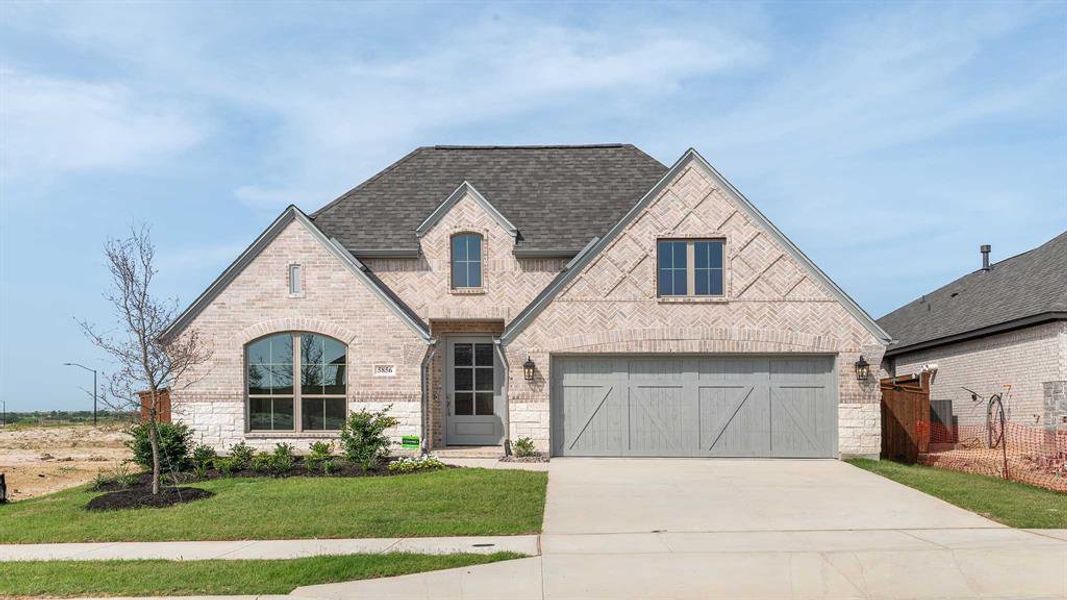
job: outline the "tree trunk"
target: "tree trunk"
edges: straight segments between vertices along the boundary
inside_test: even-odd
[[[158,431],[156,419],[157,417],[157,393],[154,389],[151,394],[151,398],[149,409],[149,436],[152,455],[152,495],[159,495],[160,465]]]

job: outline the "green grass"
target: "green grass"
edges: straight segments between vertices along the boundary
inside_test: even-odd
[[[885,460],[851,459],[851,464],[944,500],[950,503],[1012,527],[1021,528],[1067,528],[1067,494],[996,478],[959,472],[920,465],[905,465]]]
[[[522,557],[516,553],[500,552],[487,555],[472,554],[426,555],[401,553],[312,557],[287,560],[219,560],[185,561],[146,560],[126,561],[47,561],[5,562],[0,570],[0,596],[48,596],[52,597],[93,596],[219,595],[226,594],[286,594],[301,586],[392,576],[495,562]]]
[[[538,533],[541,527],[547,478],[544,472],[466,468],[390,477],[343,478],[299,477],[281,479],[259,478],[234,478],[199,482],[194,485],[215,492],[214,497],[172,507],[100,512],[85,511],[84,505],[96,494],[83,487],[0,506],[0,543],[208,540],[503,535]]]

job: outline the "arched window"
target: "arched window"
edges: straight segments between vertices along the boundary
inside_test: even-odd
[[[476,288],[481,288],[483,284],[482,279],[482,236],[474,233],[465,233],[453,236],[452,241],[451,268],[452,272],[451,278],[453,289]]]
[[[336,431],[342,428],[346,414],[346,347],[342,342],[322,335],[303,332],[284,332],[258,339],[246,346],[246,360],[249,431]]]

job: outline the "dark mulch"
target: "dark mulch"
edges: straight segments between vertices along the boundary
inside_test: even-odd
[[[150,487],[137,487],[130,489],[108,492],[92,498],[85,507],[89,510],[99,511],[151,507],[162,507],[185,503],[213,496],[213,492],[193,487],[162,487],[159,494],[152,494]]]

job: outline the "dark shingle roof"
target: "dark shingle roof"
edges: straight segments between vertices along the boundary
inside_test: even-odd
[[[1067,310],[1067,231],[1040,246],[994,264],[989,271],[977,270],[884,316],[877,322],[897,341],[888,349],[891,354],[908,347],[919,345],[936,345],[935,341],[1006,324],[1043,315],[1053,318],[1062,318]]]
[[[595,236],[602,235],[630,209],[665,173],[668,168],[630,144],[577,146],[439,146],[419,148],[312,215],[316,224],[358,256],[368,250],[418,250],[415,230],[464,180],[469,182],[520,231],[520,249],[533,251],[568,250],[576,253]]]

